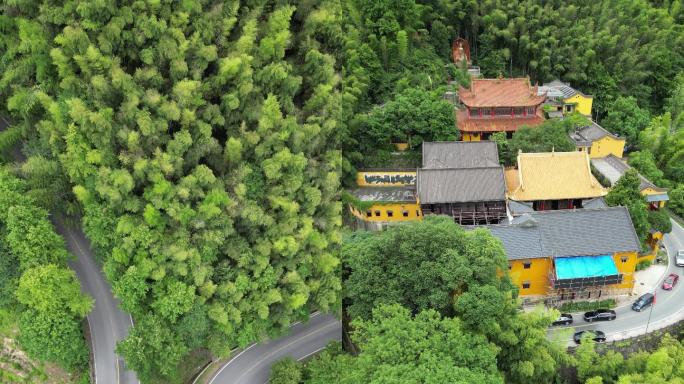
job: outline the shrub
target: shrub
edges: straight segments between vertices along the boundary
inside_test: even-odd
[[[652,265],[652,261],[650,260],[642,260],[638,262],[636,266],[636,271],[644,270],[645,269]]]
[[[565,303],[559,306],[558,310],[562,312],[573,312],[586,311],[598,309],[608,309],[616,307],[616,301],[613,299],[606,299],[608,300],[594,301],[581,301]]]

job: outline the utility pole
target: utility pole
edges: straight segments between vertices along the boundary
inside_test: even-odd
[[[653,296],[654,294],[653,301],[653,302],[650,308],[649,314],[646,326],[645,334],[647,334],[651,316],[654,305],[655,307],[656,301],[656,291],[654,291]]]

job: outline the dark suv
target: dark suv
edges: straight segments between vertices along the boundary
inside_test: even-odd
[[[604,332],[597,330],[588,330],[584,331],[580,331],[576,332],[573,336],[573,340],[574,340],[576,344],[581,344],[581,341],[582,337],[585,333],[588,334],[592,335],[593,340],[597,342],[604,342],[606,341],[606,337]]]
[[[645,308],[653,304],[654,300],[654,295],[651,293],[646,293],[638,298],[632,305],[632,309],[638,312],[639,312]]]
[[[597,309],[597,310],[586,312],[584,315],[584,320],[588,322],[601,321],[615,320],[616,316],[615,311],[607,309]]]

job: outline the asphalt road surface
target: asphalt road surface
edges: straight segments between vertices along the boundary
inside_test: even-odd
[[[684,278],[684,267],[675,266],[674,259],[677,251],[684,248],[684,229],[672,219],[672,233],[665,235],[663,243],[667,249],[670,258],[667,272],[663,276],[673,273],[680,275],[680,282],[670,291],[666,291],[661,288],[662,278],[655,290],[656,302],[652,308],[646,308],[640,312],[632,311],[631,304],[615,309],[617,316],[616,320],[592,323],[588,323],[584,321],[581,314],[573,314],[574,324],[569,326],[552,328],[549,332],[550,337],[559,339],[561,342],[566,341],[568,345],[575,345],[572,339],[572,335],[575,331],[591,329],[601,330],[606,333],[608,341],[622,339],[639,335],[647,332],[647,325],[649,332],[658,327],[670,324],[677,320],[684,319]]]
[[[132,325],[132,318],[119,309],[119,301],[114,298],[109,285],[103,275],[100,266],[96,263],[90,247],[90,243],[81,230],[67,226],[62,217],[53,217],[53,222],[58,233],[64,237],[67,248],[76,258],[69,262],[70,267],[75,271],[80,282],[82,291],[86,293],[95,299],[94,307],[87,316],[91,339],[91,350],[93,355],[95,384],[135,384],[139,382],[134,372],[127,370],[122,358],[116,355],[115,351],[116,343],[126,337],[128,330]],[[0,132],[11,123],[5,118],[0,115]],[[11,154],[16,161],[24,161],[21,152],[17,149]]]
[[[270,368],[273,363],[287,356],[300,360],[305,358],[323,349],[330,341],[342,339],[342,327],[341,322],[331,315],[315,313],[307,323],[301,323],[293,325],[289,334],[278,339],[258,344],[254,344],[241,352],[222,367],[209,382],[209,384],[265,384],[269,381]]]

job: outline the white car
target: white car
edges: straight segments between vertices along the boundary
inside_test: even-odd
[[[675,262],[676,266],[684,266],[684,250],[679,250],[677,253]]]

